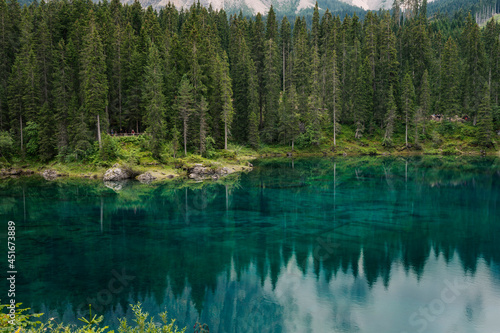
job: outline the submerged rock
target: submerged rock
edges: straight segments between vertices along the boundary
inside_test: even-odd
[[[113,168],[107,170],[103,178],[104,181],[116,181],[128,179],[132,176],[127,172],[127,171],[121,168],[117,167],[116,163]]]
[[[146,172],[146,173],[141,174],[135,178],[141,182],[142,183],[149,183],[157,179],[157,178],[153,176],[150,172]]]

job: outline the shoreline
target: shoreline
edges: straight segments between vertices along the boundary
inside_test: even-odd
[[[169,164],[156,163],[148,165],[129,166],[125,163],[116,162],[112,167],[104,167],[88,164],[52,163],[48,164],[30,163],[26,162],[0,168],[0,180],[25,176],[40,176],[50,181],[58,178],[81,179],[94,179],[104,181],[115,181],[128,179],[141,181],[145,183],[170,181],[174,180],[191,181],[201,181],[212,180],[216,181],[229,175],[252,171],[253,167],[250,161],[258,159],[277,158],[337,157],[385,157],[396,156],[400,157],[425,156],[437,156],[476,157],[481,156],[500,157],[500,151],[476,152],[478,151],[461,152],[457,154],[433,153],[407,150],[399,151],[395,150],[391,152],[375,153],[358,153],[354,152],[348,153],[344,151],[334,152],[330,151],[314,152],[267,152],[242,156],[234,161],[220,161],[207,159],[198,163],[188,163],[184,162]],[[130,176],[122,179],[105,179],[106,172],[112,169],[130,169]],[[147,173],[152,176],[144,181],[136,178]]]

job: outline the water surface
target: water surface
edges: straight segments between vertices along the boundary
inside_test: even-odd
[[[0,181],[0,216],[5,226],[0,235],[5,242],[7,220],[15,220],[17,227],[17,301],[64,322],[75,322],[91,302],[93,310],[105,316],[105,324],[116,327],[116,316],[130,316],[129,303],[142,302],[148,312],[155,314],[165,310],[190,332],[196,320],[208,324],[212,332],[499,332],[500,326],[500,165],[499,159],[475,158],[416,157],[412,158],[349,158],[297,160],[285,159],[256,161],[254,171],[221,182],[144,185],[134,182],[105,186],[102,182],[86,180],[48,182],[34,177]]]

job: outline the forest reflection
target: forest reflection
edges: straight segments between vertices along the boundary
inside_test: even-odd
[[[493,158],[418,157],[406,158],[357,158],[292,160],[288,159],[258,160],[252,172],[218,182],[198,183],[183,182],[148,185],[130,182],[118,186],[89,180],[47,182],[36,178],[1,180],[0,185],[0,216],[19,222],[19,298],[26,305],[68,322],[83,314],[88,302],[103,315],[130,315],[128,303],[142,301],[147,311],[155,314],[167,308],[170,316],[177,318],[180,325],[193,325],[196,320],[206,322],[218,332],[246,332],[365,331],[383,323],[372,324],[377,317],[372,310],[374,302],[400,314],[401,330],[408,324],[408,316],[422,304],[401,301],[420,297],[423,289],[429,294],[421,300],[424,304],[443,288],[445,280],[457,277],[469,281],[480,281],[469,291],[483,294],[482,308],[499,301],[487,295],[500,295],[500,211],[500,160]],[[110,281],[123,272],[131,277],[119,292],[110,291]]]

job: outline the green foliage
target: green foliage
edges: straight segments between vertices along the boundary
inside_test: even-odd
[[[44,323],[32,319],[41,317],[43,313],[35,314],[24,314],[31,309],[27,308],[21,309],[20,307],[21,303],[16,304],[14,325],[8,322],[12,319],[4,313],[5,309],[8,311],[8,305],[0,304],[0,332],[8,333],[13,332],[18,333],[22,332],[29,333],[42,333],[46,332],[61,333],[111,333],[114,331],[109,331],[107,326],[103,327],[98,326],[103,320],[103,316],[92,315],[91,308],[89,304],[89,318],[82,317],[78,319],[86,324],[82,328],[75,325],[65,325],[62,323],[56,323],[53,317]],[[126,318],[118,318],[120,325],[117,332],[124,333],[184,333],[187,328],[179,329],[175,323],[175,319],[168,320],[167,312],[160,313],[161,324],[159,323],[142,310],[141,303],[134,305],[130,305],[135,316],[135,325],[128,325]]]
[[[112,161],[116,159],[119,146],[115,138],[111,137],[111,136],[107,134],[103,136],[102,143],[102,147],[99,152],[99,155],[102,161]]]
[[[30,308],[19,308],[23,303],[16,303],[15,307],[14,316],[14,320],[9,315],[11,312],[8,304],[0,304],[0,332],[4,333],[12,332],[12,328],[17,329],[17,333],[21,331],[21,329],[30,330],[38,325],[41,325],[41,322],[36,320],[34,322],[31,318],[37,318],[41,317],[44,313],[34,314],[26,314],[26,312],[29,312]]]
[[[147,332],[152,333],[181,333],[185,332],[186,328],[179,330],[175,323],[175,318],[169,321],[167,316],[167,312],[164,312],[159,315],[161,319],[161,323],[157,324],[152,317],[148,320],[149,315],[147,312],[143,312],[141,306],[141,302],[135,305],[131,305],[133,312],[135,316],[135,326],[131,326],[127,323],[126,319],[120,319],[120,327],[118,328],[118,332],[123,333],[143,333]]]
[[[12,137],[9,132],[5,131],[0,131],[0,153],[2,157],[7,158],[10,156],[13,146],[13,141]]]
[[[437,13],[430,21],[425,16],[426,4],[410,3],[403,20],[394,19],[388,11],[362,13],[363,21],[357,15],[337,16],[340,12],[322,11],[333,4],[323,0],[313,9],[304,9],[312,15],[305,17],[296,16],[293,28],[284,16],[279,29],[276,14],[272,8],[264,19],[261,14],[254,17],[232,16],[228,20],[225,12],[196,6],[179,11],[172,6],[159,12],[136,3],[130,6],[113,6],[112,15],[108,5],[90,2],[83,4],[55,0],[49,5],[34,5],[21,12],[16,2],[0,2],[0,15],[10,19],[0,20],[4,34],[0,41],[0,129],[10,134],[12,144],[4,143],[3,155],[27,154],[29,158],[47,162],[57,153],[59,161],[87,161],[106,164],[117,158],[135,161],[177,155],[179,142],[183,142],[185,155],[193,152],[209,156],[235,142],[258,149],[262,143],[320,147],[323,141],[340,145],[354,138],[370,137],[390,148],[404,136],[406,145],[410,141],[442,145],[433,139],[433,131],[437,131],[441,141],[458,138],[470,141],[470,133],[462,133],[462,126],[434,127],[429,120],[430,114],[467,116],[478,121],[474,134],[476,143],[491,148],[495,140],[494,132],[500,126],[500,71],[500,25],[491,19],[482,30],[470,15],[461,12],[449,17]],[[104,151],[97,153],[94,142],[97,138],[98,117],[102,134],[112,128],[117,133],[136,131],[148,136],[117,139],[115,146],[109,138],[103,137]],[[153,157],[122,152],[122,144],[140,145],[140,153],[151,152]],[[436,8],[455,8],[449,1],[429,5],[429,12],[435,12]],[[485,83],[489,85],[489,106],[482,90]],[[401,10],[399,0],[394,7],[394,15]],[[348,130],[341,134],[337,131],[341,126]]]
[[[24,130],[27,142],[26,145],[26,151],[28,155],[29,156],[34,157],[37,155],[39,146],[39,127],[37,123],[30,121],[27,124],[26,128]]]

